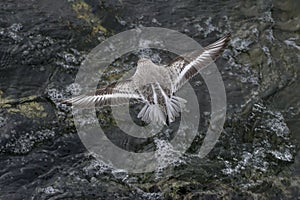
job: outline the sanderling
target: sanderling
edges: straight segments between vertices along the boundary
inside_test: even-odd
[[[193,52],[184,56],[179,57],[169,64],[167,65],[158,65],[154,63],[149,59],[145,58],[141,58],[138,62],[136,72],[130,79],[122,81],[118,81],[96,90],[95,94],[77,96],[67,100],[64,102],[83,107],[96,106],[115,106],[128,103],[129,99],[133,99],[133,102],[139,102],[144,103],[144,107],[140,111],[137,117],[147,123],[152,122],[162,124],[168,124],[174,121],[181,111],[187,101],[180,97],[174,95],[180,88],[203,68],[212,63],[223,51],[227,45],[230,39],[230,34],[228,34],[215,42],[207,46],[202,51]],[[187,57],[193,57],[190,62],[185,59]]]

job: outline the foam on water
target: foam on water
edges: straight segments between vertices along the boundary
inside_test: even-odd
[[[15,23],[10,26],[11,27],[5,28],[0,28],[0,36],[3,36],[11,39],[17,43],[23,40],[23,37],[19,33],[20,31],[23,27],[24,26],[20,23]]]
[[[238,37],[236,37],[232,39],[231,44],[234,48],[236,50],[240,51],[244,51],[249,50],[250,46],[253,42],[251,39],[245,39]]]
[[[173,147],[168,141],[159,139],[156,139],[155,142],[157,149],[155,153],[156,160],[157,164],[157,168],[155,173],[156,177],[156,179],[159,179],[161,176],[163,172],[166,167],[174,167],[186,162],[182,159],[182,157],[181,152],[179,152],[173,148]]]
[[[66,92],[71,94],[74,95],[79,95],[82,89],[80,85],[76,83],[74,83],[70,84],[70,85],[66,87]]]
[[[272,151],[269,151],[276,159],[289,162],[293,161],[294,157],[291,153],[289,149],[292,147],[287,147],[284,149],[280,149],[281,151],[276,150]]]
[[[97,159],[94,159],[90,161],[90,163],[83,168],[84,173],[88,176],[98,176],[106,172],[110,172],[114,169],[113,168],[111,165],[104,163],[104,162]]]
[[[46,194],[52,195],[55,194],[64,192],[51,186],[49,186],[45,188],[44,187],[43,192]]]
[[[56,61],[56,65],[63,67],[65,69],[76,69],[79,67],[85,56],[86,55],[83,55],[78,51],[76,49],[70,48],[69,51],[67,51],[59,52],[57,55],[59,59]]]
[[[45,141],[55,137],[56,133],[52,130],[46,129],[38,131],[31,131],[21,135],[20,137],[16,132],[12,132],[10,136],[9,135],[9,140],[2,146],[0,148],[0,152],[6,152],[18,154],[25,154],[31,151],[33,147],[37,144]]]

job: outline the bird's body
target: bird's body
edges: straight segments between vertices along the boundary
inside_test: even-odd
[[[145,104],[137,116],[143,120],[143,121],[167,124],[174,121],[181,111],[185,104],[186,100],[175,95],[175,94],[185,83],[199,72],[199,70],[213,62],[223,51],[229,40],[229,34],[214,43],[208,46],[202,51],[197,53],[190,63],[183,58],[181,56],[169,65],[156,65],[149,59],[143,58],[138,61],[136,72],[130,79],[113,83],[105,87],[96,90],[95,94],[87,95],[82,95],[69,99],[66,102],[78,105],[87,106],[121,105],[122,104],[128,102],[129,99],[133,99],[137,102],[141,102]],[[193,51],[190,55],[196,54]]]

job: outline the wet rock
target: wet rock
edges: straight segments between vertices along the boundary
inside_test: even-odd
[[[298,23],[298,1],[246,1],[242,3],[234,1],[203,2],[199,1],[162,2],[158,3],[138,1],[107,1],[102,2],[89,0],[54,1],[50,3],[45,1],[25,1],[21,4],[17,1],[10,1],[3,4],[4,11],[0,21],[1,25],[0,32],[0,65],[1,69],[0,116],[1,172],[0,176],[1,198],[8,199],[58,199],[62,198],[73,199],[243,199],[299,198],[299,174],[295,176],[288,170],[295,159],[297,141],[292,138],[298,131],[299,99],[294,93],[299,90],[299,71],[297,67],[299,62]],[[224,131],[216,146],[205,160],[185,154],[179,161],[172,157],[169,146],[163,142],[157,143],[161,147],[159,153],[165,153],[167,159],[162,158],[160,167],[156,172],[140,175],[129,174],[104,163],[96,162],[91,156],[84,154],[85,150],[76,132],[70,107],[61,104],[61,100],[79,92],[81,87],[73,83],[77,71],[86,54],[101,41],[111,34],[135,27],[152,25],[170,28],[184,32],[204,45],[227,32],[232,32],[232,41],[222,58],[217,61],[227,89],[228,113]],[[155,56],[155,51],[145,50],[115,61],[99,81],[99,85],[104,85],[121,77],[124,72],[133,68],[138,55],[149,55],[160,64],[162,56]],[[111,117],[109,109],[102,109],[98,114],[99,121],[105,127],[111,128],[115,123]],[[205,135],[201,133],[198,139],[194,153]],[[116,136],[112,139],[120,143],[124,142],[121,137]],[[196,82],[195,86],[199,90],[204,83]],[[92,119],[80,122],[88,126]],[[144,149],[154,148],[146,142]]]

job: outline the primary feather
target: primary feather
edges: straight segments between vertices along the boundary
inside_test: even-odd
[[[81,95],[67,100],[64,102],[84,107],[99,106],[109,106],[120,105],[126,103],[131,99],[135,102],[141,102],[145,104],[139,113],[137,117],[148,123],[153,122],[166,124],[166,118],[168,123],[173,122],[179,114],[187,101],[174,95],[187,81],[188,81],[197,74],[200,70],[213,62],[223,51],[227,45],[230,39],[230,33],[217,41],[206,47],[202,51],[192,52],[187,54],[174,60],[170,65],[164,66],[156,65],[149,59],[143,58],[138,61],[137,69],[134,75],[128,80],[116,82],[96,90],[95,94]],[[184,57],[192,58],[190,62],[184,59]]]

